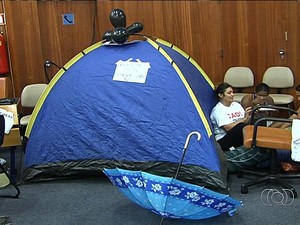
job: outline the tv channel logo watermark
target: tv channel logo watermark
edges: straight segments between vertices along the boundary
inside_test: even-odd
[[[277,189],[271,188],[273,189],[264,189],[261,193],[261,202],[266,206],[291,206],[296,198],[295,193],[293,190],[289,189]]]

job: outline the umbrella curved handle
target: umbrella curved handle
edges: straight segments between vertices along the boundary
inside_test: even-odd
[[[187,149],[188,145],[190,141],[191,136],[196,135],[197,135],[197,141],[199,141],[201,137],[201,135],[198,131],[194,131],[190,133],[189,134],[187,137],[184,147],[184,149]]]
[[[180,169],[183,162],[183,160],[185,156],[186,151],[191,138],[191,136],[196,135],[197,135],[197,141],[199,141],[201,137],[200,133],[197,131],[193,131],[192,133],[191,131],[187,137],[184,147],[182,156],[179,164],[174,178],[177,179],[179,172]]]

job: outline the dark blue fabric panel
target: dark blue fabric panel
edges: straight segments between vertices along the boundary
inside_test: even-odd
[[[137,42],[132,44],[117,46],[103,46],[92,51],[83,57],[70,67],[56,83],[51,90],[42,106],[31,131],[27,146],[25,162],[25,167],[53,162],[74,161],[92,159],[103,159],[124,160],[136,162],[156,161],[179,162],[187,135],[192,131],[200,131],[202,139],[198,142],[192,137],[184,163],[202,166],[214,171],[220,171],[219,162],[210,139],[207,136],[202,122],[188,93],[176,72],[162,55],[147,42]],[[148,72],[146,83],[135,83],[114,81],[113,77],[116,67],[116,63],[120,60],[126,61],[131,57],[134,61],[138,59],[144,62],[149,62],[151,67]]]
[[[189,62],[189,59],[185,58],[183,55],[169,47],[170,46],[163,45],[162,43],[158,43],[170,56],[173,60],[178,66],[191,87],[201,106],[201,107],[205,114],[208,119],[209,117],[212,109],[216,104],[218,100],[214,92],[214,91],[205,78],[201,73],[193,64]]]
[[[201,73],[188,59],[178,52],[172,49],[172,47],[167,46],[161,43],[157,43],[161,47],[162,47],[177,65],[184,76],[196,97],[208,121],[212,130],[212,126],[210,122],[210,114],[212,109],[216,104],[218,100],[213,89]],[[214,142],[213,136],[210,138],[212,147]],[[213,158],[218,158],[217,153]]]

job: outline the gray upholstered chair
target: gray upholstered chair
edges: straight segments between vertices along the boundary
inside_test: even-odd
[[[21,102],[21,106],[25,108],[31,108],[33,109],[36,105],[40,97],[48,85],[44,83],[35,83],[37,84],[32,84],[25,86],[23,90],[22,90],[20,102]],[[22,141],[23,149],[25,152],[26,140],[25,135],[25,131],[31,116],[31,113],[30,115],[26,115],[20,116],[19,125],[20,123],[20,130]]]
[[[263,76],[262,82],[267,84],[271,89],[275,89],[278,91],[275,93],[271,93],[270,95],[273,99],[274,100],[274,104],[280,106],[286,106],[294,109],[294,103],[293,105],[294,97],[292,94],[282,93],[283,89],[286,89],[293,88],[294,84],[294,77],[293,73],[290,68],[282,66],[272,66],[274,67],[269,67],[265,72]]]
[[[224,82],[226,82],[230,84],[235,90],[234,95],[234,101],[241,102],[241,100],[244,96],[248,94],[248,93],[243,92],[243,89],[246,88],[253,87],[254,85],[254,75],[251,69],[247,67],[244,67],[241,66],[237,67],[232,67],[227,70],[224,76]]]

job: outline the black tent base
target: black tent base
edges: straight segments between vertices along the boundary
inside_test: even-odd
[[[161,176],[171,177],[175,176],[178,165],[177,163],[163,162],[131,162],[125,161],[103,160],[85,160],[81,161],[75,161],[52,163],[25,168],[22,180],[22,182],[34,182],[67,178],[76,176],[103,175],[102,170],[105,168],[120,168],[129,170],[142,171]],[[177,179],[190,183],[208,188],[212,190],[226,194],[228,194],[229,190],[227,184],[227,177],[222,177],[221,173],[213,171],[194,165],[182,165]]]

